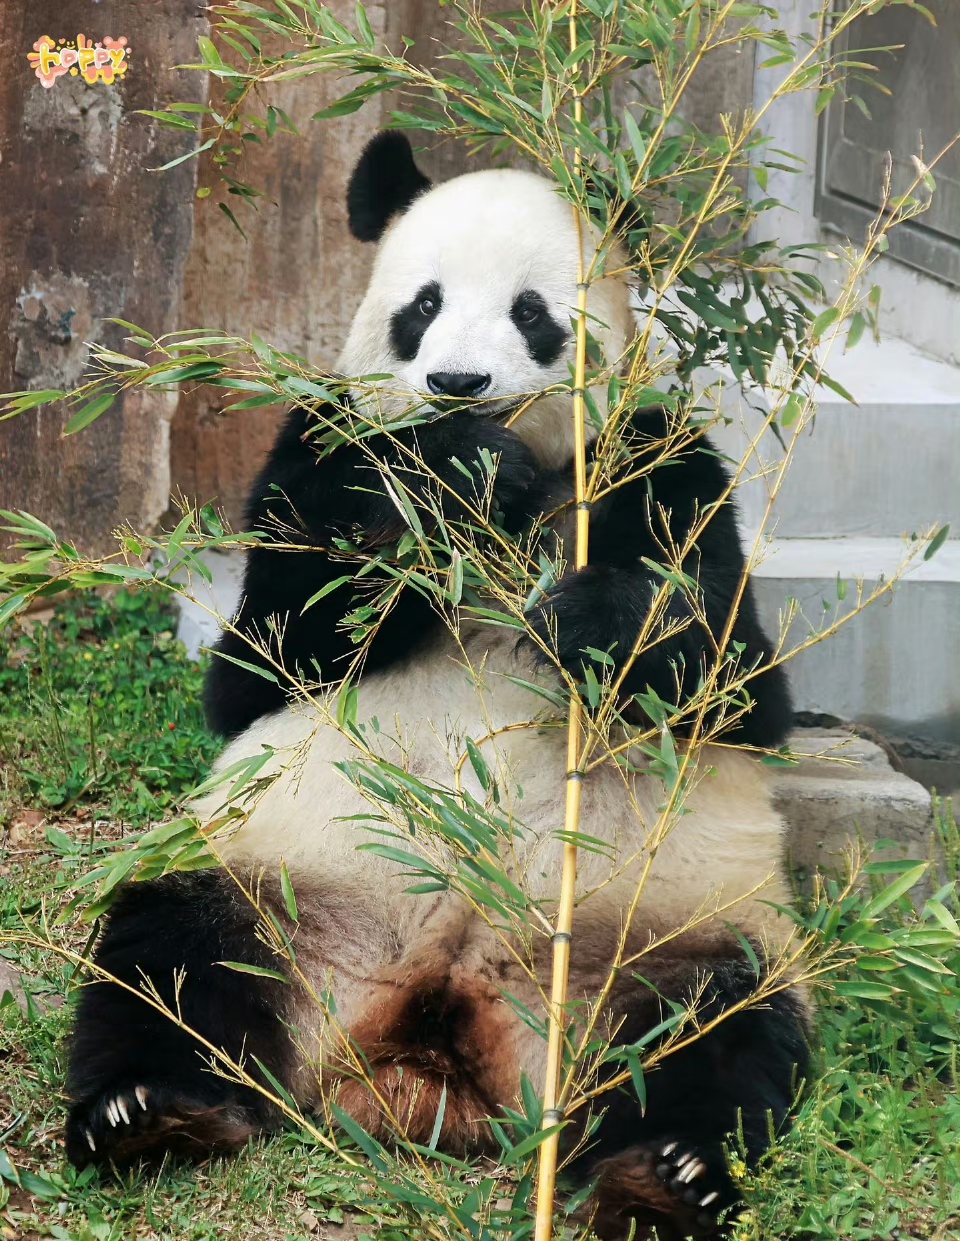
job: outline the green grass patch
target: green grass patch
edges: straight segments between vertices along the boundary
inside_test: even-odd
[[[137,826],[159,817],[205,773],[219,745],[206,729],[200,705],[203,672],[175,636],[176,618],[172,595],[163,589],[115,592],[106,597],[83,595],[58,604],[49,623],[5,628],[0,637],[0,824],[22,804],[66,814],[77,808]]]

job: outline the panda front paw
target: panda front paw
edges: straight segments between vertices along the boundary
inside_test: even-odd
[[[408,489],[425,503],[437,498],[446,519],[475,524],[475,513],[484,511],[493,466],[491,516],[510,532],[517,531],[543,508],[543,500],[538,482],[540,471],[531,449],[511,430],[482,415],[462,410],[456,410],[417,429],[412,451],[423,462],[420,469],[404,466],[401,472]],[[440,480],[441,486],[436,488],[434,476]]]
[[[463,415],[471,421],[466,425],[463,444],[452,451],[451,456],[470,469],[474,479],[471,498],[483,495],[488,485],[484,459],[487,455],[496,463],[492,489],[493,515],[507,531],[517,530],[541,508],[541,498],[536,485],[540,472],[531,449],[511,430],[481,416]],[[471,485],[466,476],[451,462],[453,470],[448,480],[457,494],[464,495]]]
[[[259,1128],[249,1111],[225,1091],[213,1091],[206,1097],[158,1082],[118,1082],[101,1094],[75,1102],[68,1114],[65,1135],[66,1156],[75,1167],[82,1168],[92,1163],[120,1165],[169,1151],[178,1154],[196,1154],[210,1148],[235,1149],[243,1145]]]
[[[546,596],[533,610],[529,617],[530,624],[543,646],[537,648],[537,660],[542,664],[554,662],[575,677],[582,677],[584,666],[595,662],[586,649],[590,648],[609,654],[615,663],[629,655],[641,623],[634,599],[621,589],[614,570],[604,565],[591,565],[567,574],[546,592]],[[554,655],[553,661],[544,651],[544,647]]]

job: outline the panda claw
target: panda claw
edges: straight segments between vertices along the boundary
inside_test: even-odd
[[[145,1112],[147,1111],[147,1093],[146,1088],[141,1085],[137,1085],[133,1091],[141,1109]]]
[[[674,1161],[675,1167],[679,1170],[683,1169],[689,1162],[695,1158],[695,1152],[691,1151],[687,1151]]]
[[[719,1197],[718,1191],[712,1191],[700,1200],[698,1205],[702,1208],[707,1207]]]
[[[121,1096],[118,1096],[115,1103],[117,1109],[124,1122],[129,1125],[130,1121],[130,1117],[126,1102]]]
[[[119,1122],[119,1112],[116,1107],[115,1101],[111,1099],[106,1102],[106,1112],[108,1120],[112,1128],[115,1128]]]
[[[662,1157],[668,1157],[674,1153],[678,1147],[679,1143],[677,1141],[673,1141],[662,1147],[661,1152],[660,1151]]]
[[[91,1151],[95,1153],[97,1148],[91,1129],[87,1128],[84,1131],[86,1139]]]
[[[703,1173],[706,1169],[706,1165],[698,1159],[694,1158],[692,1162],[687,1162],[678,1175],[677,1179],[684,1184],[688,1184]]]

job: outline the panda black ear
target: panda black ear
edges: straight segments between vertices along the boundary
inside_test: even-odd
[[[348,219],[352,235],[362,241],[377,241],[382,235],[390,219],[407,208],[417,196],[430,188],[432,182],[416,167],[410,143],[405,135],[397,131],[385,131],[376,135],[364,149],[350,179],[347,194]]]

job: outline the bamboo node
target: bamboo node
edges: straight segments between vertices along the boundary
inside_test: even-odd
[[[564,1111],[558,1108],[545,1109],[542,1115],[542,1119],[545,1124],[549,1125],[561,1123],[564,1119]]]
[[[572,942],[572,933],[568,931],[555,931],[551,937],[551,941],[553,944],[562,943],[568,943]]]
[[[583,782],[584,774],[580,769],[575,769],[567,772],[566,780],[573,782]]]

